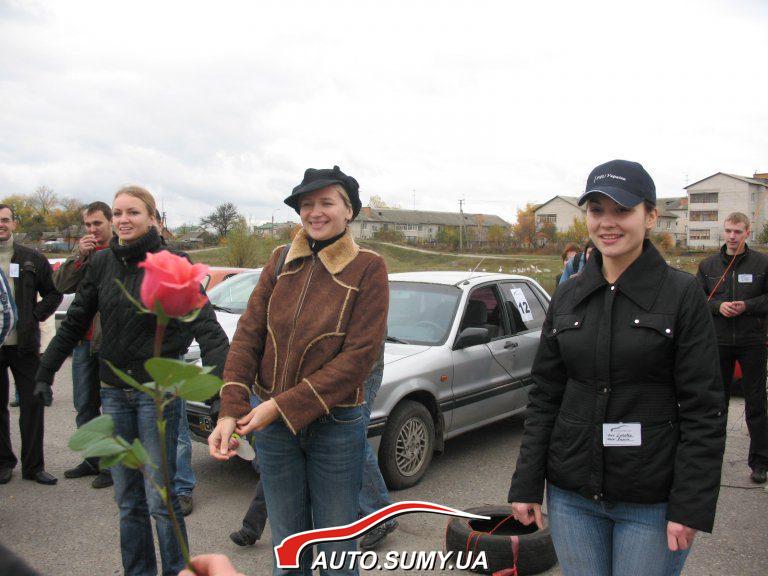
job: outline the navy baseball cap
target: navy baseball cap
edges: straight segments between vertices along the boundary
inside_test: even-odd
[[[588,178],[585,191],[578,200],[578,205],[582,205],[591,194],[602,194],[609,197],[617,203],[627,208],[631,208],[645,201],[656,206],[656,196],[655,185],[651,177],[640,163],[623,160],[612,160],[593,169]]]

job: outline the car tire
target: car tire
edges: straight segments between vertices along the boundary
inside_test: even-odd
[[[514,566],[514,559],[511,536],[517,536],[519,543],[517,563],[518,576],[537,574],[548,570],[558,562],[548,524],[540,531],[535,524],[525,526],[509,517],[512,513],[511,506],[494,505],[486,505],[465,510],[473,514],[491,517],[491,520],[475,520],[464,518],[453,518],[449,521],[446,531],[446,551],[461,552],[465,558],[468,551],[476,553],[484,551],[487,562],[487,569],[477,570],[481,573],[491,574]],[[488,533],[508,517],[508,520],[492,534]]]
[[[379,449],[379,463],[383,478],[390,489],[399,490],[414,486],[420,481],[430,464],[434,450],[435,436],[435,426],[430,412],[423,404],[410,400],[404,400],[396,406],[388,418]]]

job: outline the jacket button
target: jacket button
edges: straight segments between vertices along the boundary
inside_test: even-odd
[[[557,329],[556,331],[556,328],[553,328],[552,331],[552,333],[556,333]]]
[[[610,288],[611,291],[614,291],[615,290],[615,286],[613,285],[611,285]]]
[[[598,501],[600,497],[598,496],[600,495],[595,494],[593,497],[594,500],[597,501]]]
[[[579,321],[575,321],[574,324],[574,326],[578,326],[579,325]]]
[[[608,393],[609,391],[610,390],[606,387],[605,387],[601,389],[603,393]]]
[[[634,322],[635,324],[639,324],[640,323],[639,319],[635,319]]]
[[[671,333],[671,329],[667,328],[666,330],[665,328],[665,333],[669,334]]]

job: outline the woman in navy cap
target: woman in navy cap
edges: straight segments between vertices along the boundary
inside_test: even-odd
[[[299,213],[303,226],[290,245],[276,249],[266,265],[235,333],[225,368],[219,422],[209,438],[210,455],[222,461],[231,457],[237,444],[230,439],[234,430],[242,436],[254,430],[274,546],[288,536],[309,529],[344,525],[357,521],[357,503],[361,485],[366,427],[361,406],[365,400],[363,385],[379,355],[385,334],[389,295],[386,266],[380,255],[357,246],[347,227],[361,209],[357,181],[336,167],[332,169],[309,169],[285,202]],[[324,542],[318,546],[323,553],[355,551],[355,540]],[[310,574],[311,548],[302,555],[299,568],[289,573]],[[358,574],[357,567],[349,567],[350,556],[341,568],[321,570],[324,574]],[[252,387],[259,399],[253,410],[248,397]],[[286,574],[276,566],[275,574]]]
[[[578,204],[587,203],[587,227],[595,248],[583,271],[559,285],[550,304],[532,374],[534,380],[521,448],[509,494],[515,518],[522,523],[543,525],[541,506],[546,483],[548,511],[554,545],[565,575],[615,576],[620,574],[679,575],[697,531],[712,531],[725,441],[725,414],[715,335],[706,303],[694,277],[669,266],[647,237],[657,220],[655,185],[641,164],[618,159],[594,168]]]

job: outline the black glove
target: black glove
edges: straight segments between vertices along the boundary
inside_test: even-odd
[[[52,386],[48,382],[37,381],[35,387],[33,391],[33,396],[46,407],[51,407],[53,399]]]

